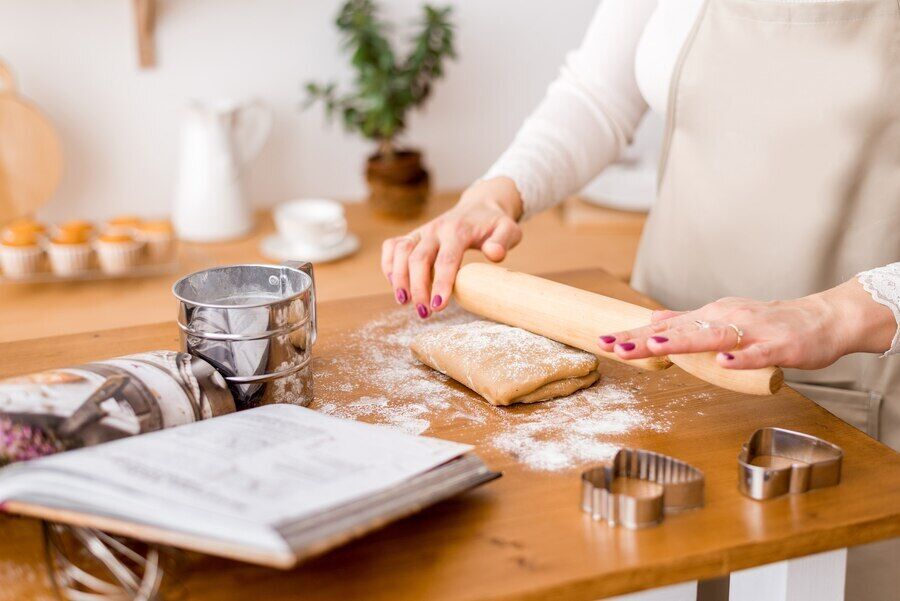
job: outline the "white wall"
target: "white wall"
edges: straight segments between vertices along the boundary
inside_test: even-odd
[[[362,163],[371,146],[343,132],[338,125],[327,126],[319,109],[299,112],[303,82],[311,78],[324,79],[349,76],[332,20],[340,4],[339,0],[161,0],[156,40],[158,67],[142,71],[138,67],[130,0],[3,0],[0,4],[0,57],[11,65],[25,94],[39,104],[54,122],[63,140],[66,168],[59,192],[43,213],[45,218],[104,217],[121,211],[158,216],[170,207],[177,164],[179,122],[186,99],[258,96],[276,109],[275,132],[250,172],[249,193],[260,207],[302,194],[354,198],[363,196]],[[480,175],[509,141],[520,122],[539,99],[567,50],[577,44],[599,0],[450,0],[456,7],[460,60],[451,66],[424,112],[413,117],[406,140],[424,148],[438,189],[461,187]],[[406,25],[418,12],[420,0],[381,0],[387,15]]]

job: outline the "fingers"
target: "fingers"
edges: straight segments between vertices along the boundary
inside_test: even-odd
[[[675,317],[683,315],[687,312],[683,311],[661,310],[656,310],[651,313],[651,323],[656,323],[674,318]]]
[[[613,333],[600,336],[599,341],[600,347],[607,352],[614,352],[614,347],[618,345],[625,345],[626,350],[632,350],[628,344],[630,342],[636,344],[636,341],[641,341],[653,335],[671,328],[671,324],[663,322],[661,323],[652,323],[642,327],[631,330]]]
[[[461,264],[466,247],[461,241],[455,238],[442,240],[434,265],[434,280],[432,289],[431,308],[436,311],[443,310],[447,305],[452,292],[456,276]]]
[[[702,329],[692,322],[670,327],[674,320],[661,321],[639,329],[621,333],[610,342],[609,337],[601,338],[601,347],[610,352],[614,352],[621,358],[630,360],[648,357],[714,351],[724,352],[734,350],[738,343],[737,331],[726,325],[716,325]]]
[[[410,235],[395,239],[392,261],[391,271],[392,275],[391,277],[396,299],[399,304],[407,304],[411,298],[410,292],[409,273],[409,258],[418,240],[417,236]]]
[[[618,344],[625,344],[626,349],[629,345],[626,342],[632,342],[637,346],[644,339],[676,327],[683,326],[697,327],[694,321],[698,319],[698,311],[687,312],[665,311],[654,311],[651,315],[651,324],[630,330],[605,334],[599,337],[598,343],[603,351],[614,352],[614,347]]]
[[[390,284],[392,279],[393,261],[394,249],[396,244],[397,238],[391,238],[385,240],[382,245],[381,262],[381,270]]]
[[[472,216],[467,213],[462,217],[448,214],[419,228],[410,235],[387,240],[382,246],[381,267],[382,271],[392,284],[397,302],[404,305],[411,302],[421,317],[425,318],[434,310],[442,310],[447,305],[465,250],[469,248],[480,248],[487,258],[493,261],[501,261],[505,256],[507,251],[521,240],[521,229],[513,220],[495,210],[477,207]]]
[[[429,308],[430,300],[432,267],[438,252],[438,240],[433,237],[426,237],[419,241],[409,256],[409,273],[410,291],[413,304],[419,316],[424,319],[429,316],[431,312]]]
[[[508,250],[513,247],[521,241],[522,235],[520,226],[510,219],[504,219],[499,222],[491,233],[481,246],[482,253],[490,260],[494,262],[502,261],[505,257]]]
[[[711,351],[733,351],[738,343],[737,331],[726,325],[717,325],[706,328],[700,328],[692,324],[667,330],[647,339],[646,345],[653,355],[681,354]]]
[[[784,363],[779,356],[778,350],[776,346],[770,343],[758,343],[742,349],[717,353],[716,360],[720,366],[731,369],[754,369],[781,365]]]

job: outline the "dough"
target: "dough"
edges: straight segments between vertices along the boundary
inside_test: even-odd
[[[596,356],[515,327],[487,321],[478,321],[470,323],[432,328],[416,336],[411,344],[412,353],[419,361],[452,378],[478,393],[493,405],[503,406],[518,403],[531,403],[569,395],[594,383],[600,377],[597,372],[598,360]]]

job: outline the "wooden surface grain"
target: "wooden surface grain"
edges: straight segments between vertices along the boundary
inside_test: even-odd
[[[178,273],[152,278],[51,284],[0,284],[0,342],[160,322],[174,317],[177,307],[171,295],[171,286],[180,276],[211,265],[259,262],[272,262],[261,255],[258,248],[261,240],[275,230],[268,212],[260,213],[253,235],[245,239],[226,243],[184,245],[184,261]],[[629,278],[644,216],[632,214],[628,228],[623,229],[614,217],[606,221],[596,218],[590,224],[575,228],[565,224],[560,210],[544,212],[525,223],[523,242],[511,252],[503,265],[530,273],[600,267],[622,279]],[[452,206],[459,194],[446,192],[432,197],[422,218],[416,221],[393,221],[373,214],[365,204],[347,204],[349,228],[361,239],[361,250],[353,256],[331,263],[316,265],[319,299],[330,300],[366,295],[389,290],[379,268],[381,242],[388,237],[405,234],[425,220],[432,218]],[[469,252],[467,260],[478,259],[478,253]]]
[[[700,468],[706,475],[706,507],[666,518],[661,527],[631,531],[591,522],[578,510],[580,468],[551,472],[535,471],[488,443],[506,417],[525,416],[539,407],[493,408],[484,423],[463,425],[451,415],[468,404],[484,404],[473,394],[461,395],[447,407],[428,416],[432,425],[426,434],[473,444],[489,465],[505,473],[502,479],[393,525],[285,573],[203,556],[192,557],[182,579],[193,600],[285,599],[451,600],[541,599],[586,600],[693,579],[714,577],[747,567],[900,535],[900,455],[847,425],[787,387],[772,397],[752,397],[711,387],[676,368],[648,373],[603,359],[601,381],[632,388],[640,411],[665,417],[670,425],[667,431],[644,430],[597,439],[671,454]],[[757,427],[780,426],[821,436],[843,447],[845,453],[843,481],[835,487],[758,503],[738,493],[736,457],[740,446]],[[156,348],[177,348],[176,326],[171,322],[108,331],[2,344],[0,377]],[[338,383],[351,383],[342,404],[376,392],[365,375],[369,354],[345,343],[366,322],[400,310],[387,295],[321,303],[320,336],[316,349],[316,389],[334,391]],[[0,599],[38,599],[48,594],[40,563],[36,524],[33,520],[2,518],[0,522]],[[562,282],[637,303],[650,303],[619,281],[595,269],[552,276]],[[362,368],[347,371],[347,361]]]

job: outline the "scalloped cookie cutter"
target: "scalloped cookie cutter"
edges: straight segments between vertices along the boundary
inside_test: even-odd
[[[743,447],[738,456],[739,478],[739,491],[755,500],[765,500],[792,493],[802,493],[814,489],[837,485],[840,481],[843,452],[840,447],[815,436],[780,428],[770,427],[757,430]]]
[[[704,487],[705,477],[701,471],[684,462],[662,454],[644,450],[621,448],[616,454],[611,465],[589,469],[582,473],[582,510],[596,521],[606,520],[610,526],[621,525],[630,529],[635,529],[658,525],[666,513],[674,513],[700,507],[704,504]]]

